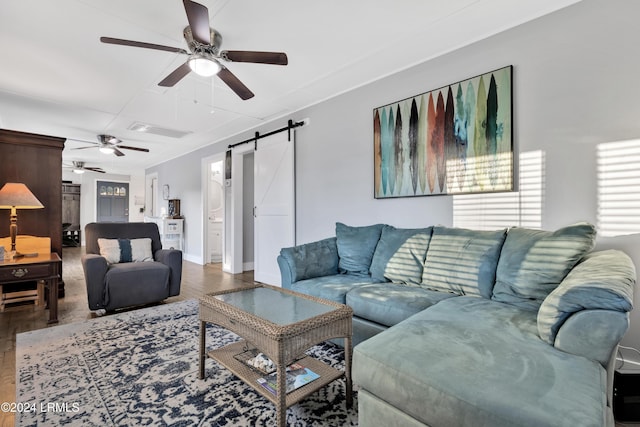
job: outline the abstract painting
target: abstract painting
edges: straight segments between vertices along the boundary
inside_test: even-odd
[[[507,66],[454,84],[374,109],[373,114],[374,144],[374,198],[381,198],[513,191],[512,94],[512,66]]]

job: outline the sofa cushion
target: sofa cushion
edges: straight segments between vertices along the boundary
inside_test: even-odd
[[[631,311],[633,307],[633,289],[635,281],[635,268],[629,257],[622,252],[615,250],[608,250],[590,253],[577,265],[569,273],[560,285],[553,290],[545,299],[539,309],[537,317],[538,330],[541,338],[551,345],[555,345],[556,337],[560,328],[569,317],[575,313],[587,310],[610,310],[625,313]],[[611,330],[603,335],[614,335]],[[607,327],[601,323],[600,327]]]
[[[417,284],[421,282],[424,261],[432,232],[432,227],[417,229],[399,229],[389,225],[384,225],[371,262],[370,273],[373,279],[379,282],[389,280],[394,283]]]
[[[463,295],[481,296],[489,299],[495,282],[497,263],[507,230],[489,231],[481,231],[458,228],[451,228],[436,226],[434,229],[427,253],[422,279],[422,285],[431,289]]]
[[[346,304],[352,308],[355,316],[387,326],[392,326],[425,309],[438,302],[455,296],[454,294],[429,290],[418,286],[394,285],[387,282],[360,286],[348,292],[346,296]]]
[[[336,238],[332,237],[318,241],[287,248],[281,249],[280,254],[287,263],[292,274],[291,281],[294,282],[310,278],[338,274],[338,253],[336,243]]]
[[[604,426],[606,401],[606,372],[599,363],[559,351],[538,338],[535,313],[482,298],[461,296],[442,301],[363,342],[354,348],[353,378],[360,388],[406,413],[426,425],[523,426]]]
[[[100,255],[106,258],[107,262],[111,264],[117,263],[134,262],[147,262],[154,261],[151,246],[151,238],[125,239],[112,239],[100,238],[97,239],[100,250]]]
[[[492,299],[497,301],[515,305],[521,308],[537,311],[545,298],[558,285],[585,254],[593,248],[596,232],[593,225],[586,223],[578,223],[558,230],[554,232],[521,228],[513,228],[509,230],[498,264],[496,275],[496,282],[493,292]]]
[[[336,225],[337,248],[339,256],[339,261],[338,268],[341,273],[357,274],[368,275],[373,255],[377,244],[381,234],[382,224],[355,227],[346,225],[338,222]]]
[[[366,276],[345,274],[339,274],[337,275],[319,277],[296,282],[291,285],[291,289],[301,293],[331,300],[345,305],[347,292],[356,287],[374,282],[370,277]]]

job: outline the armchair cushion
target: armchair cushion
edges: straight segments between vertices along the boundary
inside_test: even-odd
[[[99,238],[98,243],[100,250],[100,255],[106,258],[107,262],[111,264],[129,262],[149,262],[154,260],[151,248],[151,238],[127,239],[109,239]]]
[[[104,279],[105,286],[104,290],[105,306],[125,307],[129,305],[131,301],[136,301],[136,305],[141,305],[155,302],[163,300],[169,297],[169,286],[170,268],[162,263],[156,262],[139,262],[137,263],[126,263],[112,264],[106,273]]]

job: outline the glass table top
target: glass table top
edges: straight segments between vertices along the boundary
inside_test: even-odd
[[[303,320],[335,310],[337,307],[317,302],[312,300],[271,289],[258,287],[214,296],[218,299],[237,308],[279,325],[285,325],[299,322]]]

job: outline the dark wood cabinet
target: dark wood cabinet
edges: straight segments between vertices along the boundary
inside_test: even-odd
[[[0,129],[0,187],[7,182],[17,182],[24,183],[39,200],[44,205],[44,209],[30,209],[18,210],[18,234],[22,235],[45,236],[51,238],[51,251],[62,256],[62,155],[65,139],[57,137]],[[9,236],[9,210],[0,209],[0,237]],[[60,295],[64,296],[64,285],[61,281],[59,288]]]
[[[81,227],[80,216],[81,206],[80,202],[81,192],[81,188],[80,184],[75,184],[65,181],[62,185],[62,213],[63,235],[62,243],[63,247],[70,246],[77,247],[81,246]]]

